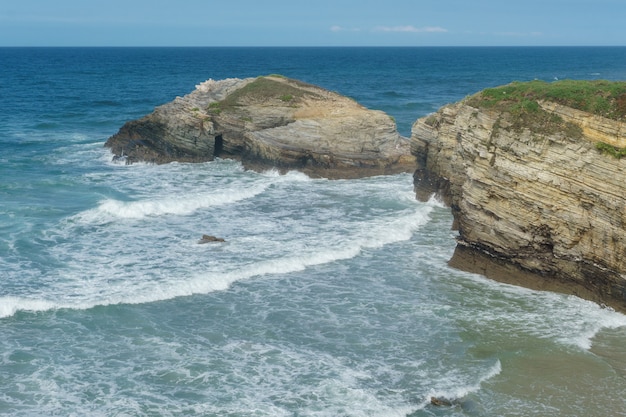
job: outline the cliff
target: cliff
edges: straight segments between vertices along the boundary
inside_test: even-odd
[[[451,208],[459,234],[456,253],[450,263],[454,266],[517,284],[572,293],[626,311],[626,159],[620,159],[626,146],[626,83],[567,82],[559,83],[517,83],[484,91],[417,121],[412,128],[412,150],[419,162],[415,176],[415,189],[420,200],[438,192]]]
[[[301,170],[309,174],[330,177],[356,177],[414,171],[415,158],[411,155],[409,141],[398,134],[394,120],[383,112],[367,109],[351,99],[315,86],[280,76],[268,76],[245,79],[209,80],[199,85],[189,94],[156,108],[154,112],[138,120],[128,122],[105,143],[118,158],[125,158],[128,163],[139,161],[162,163],[174,161],[189,162],[209,161],[217,157],[239,159],[248,168],[262,168],[274,167]]]

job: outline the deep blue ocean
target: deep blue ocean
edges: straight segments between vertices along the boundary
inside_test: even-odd
[[[626,316],[575,297],[506,285],[448,267],[455,243],[450,210],[436,201],[416,202],[410,174],[351,180],[312,179],[300,173],[249,172],[230,159],[200,164],[118,165],[102,144],[127,121],[141,117],[206,80],[280,74],[331,89],[393,116],[402,135],[409,137],[412,123],[418,118],[487,87],[528,80],[587,79],[626,80],[626,47],[515,48],[0,48],[0,416],[420,416],[626,416]],[[225,244],[198,245],[202,233],[226,238]],[[451,407],[431,407],[431,395],[455,399]]]

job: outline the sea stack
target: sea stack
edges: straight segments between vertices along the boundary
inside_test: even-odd
[[[239,159],[247,168],[264,169],[275,167],[281,169],[298,169],[310,175],[334,178],[349,178],[414,171],[415,158],[410,151],[410,140],[399,136],[394,119],[381,111],[367,109],[353,100],[322,88],[276,75],[262,77],[242,79],[209,80],[199,85],[189,94],[156,108],[154,112],[138,120],[128,122],[104,145],[111,148],[117,159],[124,158],[127,162],[144,161],[153,163],[210,161],[217,157]]]
[[[415,190],[421,200],[437,192],[451,208],[459,232],[457,250],[451,262],[454,266],[517,284],[572,293],[626,311],[626,158],[620,158],[626,154],[626,83],[571,81],[548,83],[536,81],[528,83],[516,83],[483,91],[416,121],[412,129],[412,149],[418,160],[418,168],[415,174]]]

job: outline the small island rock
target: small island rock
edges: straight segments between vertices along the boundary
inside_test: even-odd
[[[399,136],[394,119],[381,111],[367,109],[351,99],[310,84],[280,76],[267,76],[244,79],[209,80],[197,86],[192,93],[156,108],[154,112],[138,120],[128,122],[106,142],[117,158],[124,157],[127,163],[142,161],[155,163],[180,162],[204,162],[219,157],[241,160],[246,168],[261,169],[273,168],[297,169],[311,175],[333,178],[349,178],[414,171],[415,158],[410,151],[410,140]]]

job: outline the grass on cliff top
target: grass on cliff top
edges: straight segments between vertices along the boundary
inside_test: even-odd
[[[259,77],[242,88],[235,91],[217,104],[213,103],[213,107],[223,109],[255,103],[281,102],[287,104],[293,104],[300,98],[306,95],[316,95],[304,89],[311,86],[305,83],[294,80],[288,80],[284,76],[274,75],[266,77]],[[278,78],[286,81],[281,81],[271,78]]]
[[[526,113],[537,113],[541,110],[538,101],[543,100],[549,101],[608,118],[621,121],[626,119],[626,82],[614,82],[602,80],[595,81],[565,80],[550,83],[536,80],[528,82],[515,82],[504,86],[486,89],[468,99],[468,104],[476,107],[489,108],[497,107],[510,112],[515,115]]]

